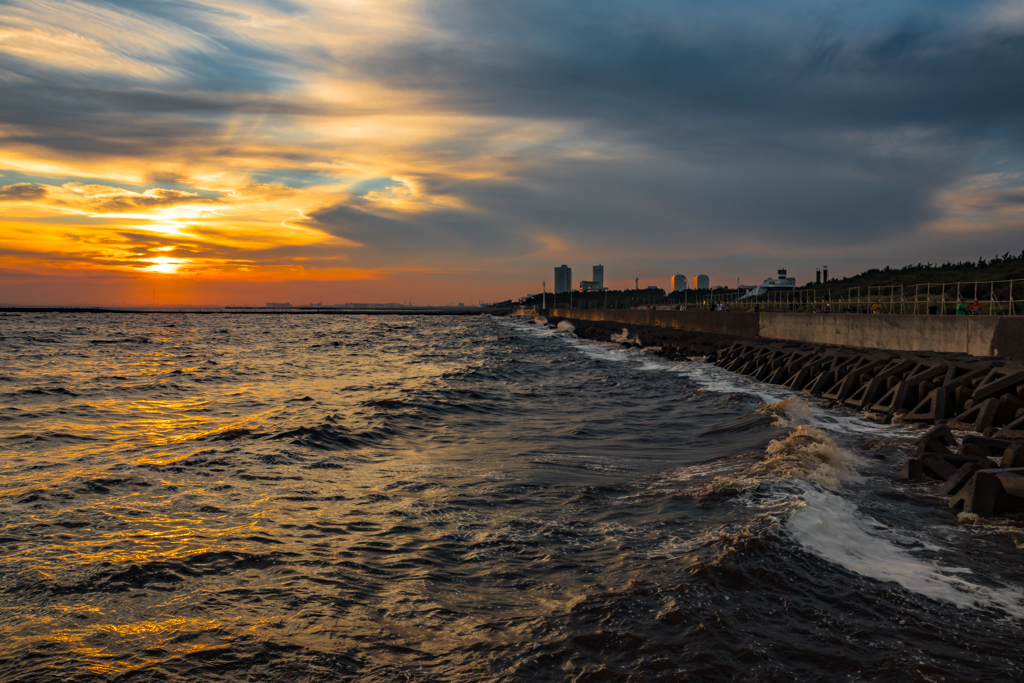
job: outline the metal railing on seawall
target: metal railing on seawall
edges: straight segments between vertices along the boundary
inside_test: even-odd
[[[764,294],[756,299],[740,299],[738,293],[699,295],[684,304],[660,304],[635,307],[640,309],[663,310],[706,310],[715,304],[728,305],[731,311],[816,312],[941,315],[1024,315],[1024,280],[1002,280],[998,281],[972,281],[968,282],[874,285],[829,289],[816,288],[775,291]]]

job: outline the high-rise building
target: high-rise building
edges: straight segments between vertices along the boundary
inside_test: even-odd
[[[709,278],[706,274],[701,274],[694,277],[694,288],[699,290],[702,289],[710,289],[710,283]]]
[[[684,291],[687,289],[687,284],[686,275],[678,274],[671,277],[671,289],[673,292]]]
[[[555,268],[555,280],[554,278],[555,293],[566,293],[572,290],[572,285],[571,268],[564,264],[561,266]]]
[[[603,265],[595,265],[593,268],[593,279],[589,281],[580,281],[579,286],[579,291],[584,292],[598,292],[604,290],[603,279]]]

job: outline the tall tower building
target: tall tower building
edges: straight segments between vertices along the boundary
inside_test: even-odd
[[[710,289],[710,283],[709,278],[706,274],[701,274],[694,277],[694,289]]]
[[[671,291],[676,292],[681,291],[685,291],[687,288],[687,284],[686,275],[678,274],[671,277]]]
[[[593,277],[592,279],[598,291],[603,290],[604,286],[603,282],[604,278],[604,270],[603,265],[598,265],[593,266]]]
[[[566,293],[572,290],[572,285],[571,268],[564,264],[563,265],[555,268],[555,280],[554,278],[555,293]]]

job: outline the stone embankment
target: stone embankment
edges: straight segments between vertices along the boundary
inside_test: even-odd
[[[621,324],[570,319],[580,337],[661,347],[665,356],[707,355],[706,362],[760,381],[780,385],[854,409],[871,413],[885,420],[934,426],[916,441],[916,450],[899,475],[904,481],[926,477],[942,481],[941,492],[950,496],[949,507],[981,515],[1024,512],[1024,367],[1018,361],[962,354],[875,350],[795,342],[742,339],[732,336],[646,326],[623,328]],[[970,432],[958,439],[954,432]]]
[[[706,360],[726,369],[770,383],[777,384],[859,410],[884,416],[886,420],[936,425],[916,441],[916,454],[908,460],[899,476],[905,481],[928,477],[942,481],[941,493],[949,495],[949,507],[984,516],[1024,511],[1024,366],[1006,361],[958,354],[928,354],[809,346],[805,344],[739,341],[710,355]],[[971,432],[958,441],[952,430]]]
[[[627,327],[618,322],[581,320],[573,318],[567,320],[574,326],[576,335],[583,338],[605,341],[632,341],[644,347],[658,347],[662,349],[662,354],[669,358],[683,358],[691,356],[705,356],[736,342],[738,337],[733,335],[711,332],[685,330],[651,325],[638,325],[632,324]],[[551,317],[548,322],[556,325],[565,318]]]

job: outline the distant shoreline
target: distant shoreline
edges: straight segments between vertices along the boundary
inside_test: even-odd
[[[116,308],[112,307],[70,307],[48,306],[26,306],[24,307],[0,307],[0,315],[15,313],[115,313],[144,314],[265,314],[276,315],[287,314],[298,315],[317,314],[340,315],[430,315],[434,316],[453,315],[480,315],[499,311],[474,307],[430,308],[398,308],[392,309],[370,308],[302,307],[277,308],[247,307],[200,308],[180,307],[167,308],[149,307]]]

